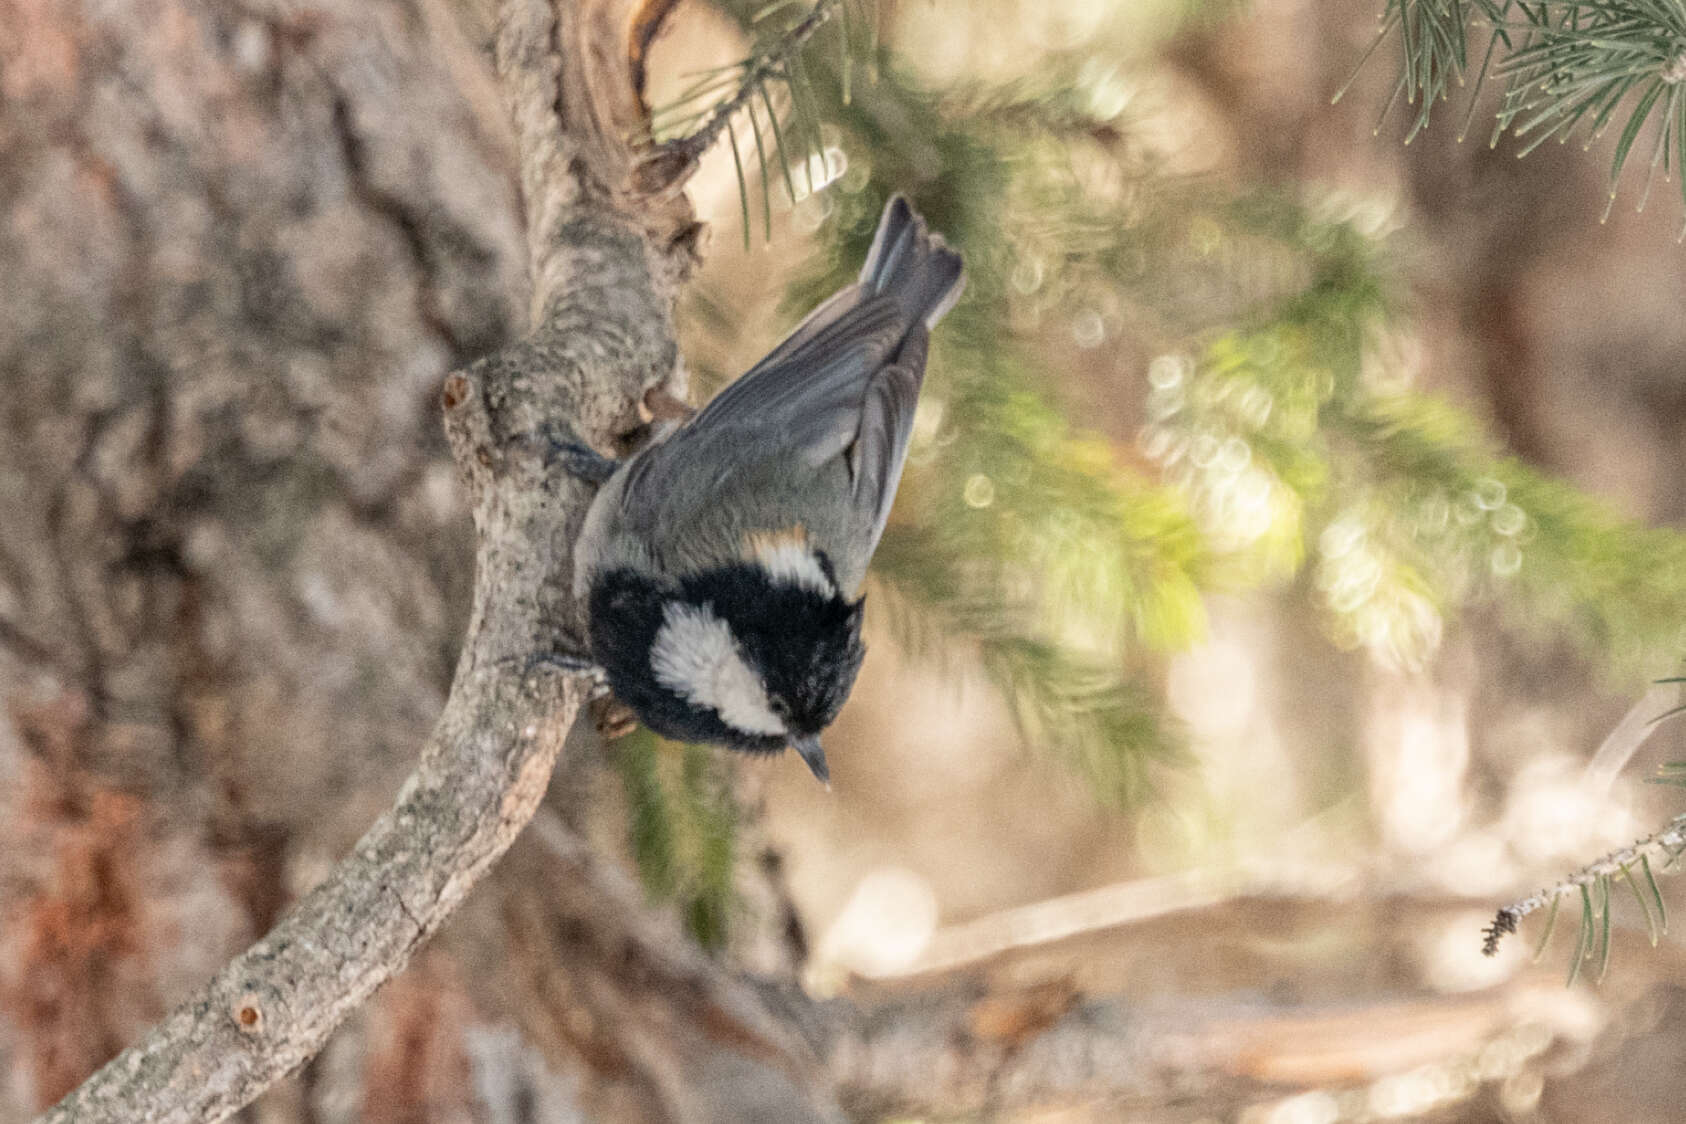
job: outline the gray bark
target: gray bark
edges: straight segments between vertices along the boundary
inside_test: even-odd
[[[519,225],[497,130],[459,94],[453,69],[473,55],[428,16],[392,5],[296,9],[172,3],[96,6],[0,4],[0,360],[7,400],[0,454],[0,686],[6,706],[0,737],[0,912],[6,919],[0,976],[0,1096],[11,1120],[58,1098],[272,924],[277,910],[364,829],[396,788],[439,710],[466,609],[473,541],[444,454],[435,402],[443,370],[507,339],[520,275]]]

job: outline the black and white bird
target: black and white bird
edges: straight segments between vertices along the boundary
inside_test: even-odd
[[[774,350],[671,434],[622,462],[575,469],[602,481],[575,549],[576,594],[588,605],[591,654],[617,697],[657,734],[760,754],[794,747],[822,783],[830,776],[818,736],[835,718],[851,690],[864,654],[860,587],[887,520],[906,457],[926,363],[928,335],[964,288],[962,261],[898,195],[887,204],[859,279],[820,305]]]

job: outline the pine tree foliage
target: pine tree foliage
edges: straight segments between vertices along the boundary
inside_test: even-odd
[[[834,25],[841,99],[847,104],[853,88],[857,57],[877,58],[877,14],[867,0],[821,0],[809,6],[797,0],[775,0],[748,13],[745,22],[754,49],[744,59],[702,72],[672,101],[651,111],[651,140],[698,155],[710,148],[724,132],[730,146],[742,207],[742,232],[746,249],[751,239],[753,195],[746,167],[755,172],[765,238],[772,239],[773,192],[782,184],[790,201],[800,200],[826,179],[821,122],[814,93],[805,76],[804,54],[823,29]]]
[[[693,125],[732,101],[760,122],[735,128],[746,234],[754,202],[767,232],[774,212],[798,207],[817,222],[822,261],[792,288],[787,307],[793,318],[854,276],[885,198],[899,189],[968,256],[968,292],[937,333],[908,468],[873,574],[876,610],[914,656],[967,652],[1008,702],[1029,746],[1069,762],[1101,799],[1125,804],[1152,792],[1155,773],[1179,759],[1184,737],[1160,689],[1166,658],[1203,637],[1205,596],[1255,590],[1311,599],[1331,641],[1397,667],[1423,666],[1460,610],[1495,604],[1519,627],[1570,635],[1625,689],[1675,662],[1686,638],[1686,535],[1643,528],[1502,452],[1465,411],[1412,387],[1400,355],[1411,328],[1391,265],[1393,249],[1361,202],[1299,199],[1166,174],[1140,136],[1117,63],[1074,50],[1051,61],[1038,80],[931,90],[875,42],[869,59],[853,54],[868,37],[786,50],[804,11],[782,9],[786,38],[758,39],[757,57],[783,59],[772,96],[749,63],[693,107]],[[1567,97],[1591,72],[1539,47],[1668,23],[1651,0],[1606,4],[1400,3],[1383,20],[1407,41],[1403,95],[1426,107],[1472,72],[1463,46],[1471,21],[1487,19],[1500,46],[1474,69],[1536,92],[1505,101],[1516,124],[1534,96]],[[1111,373],[1122,393],[1141,396],[1144,423],[1132,442],[1086,430],[1060,396],[1068,362],[1092,360],[1109,341],[1129,341],[1145,358]],[[1648,917],[1663,918],[1648,851],[1589,880],[1584,913],[1607,920],[1610,882],[1619,878],[1643,892]],[[1662,32],[1634,58],[1629,92],[1663,82],[1651,108],[1678,113]],[[730,331],[720,301],[695,292],[691,312]],[[767,35],[749,7],[718,0],[753,35]],[[1596,926],[1581,933],[1586,952],[1608,949]],[[644,827],[656,858],[670,855],[655,824]],[[1679,142],[1665,140],[1658,166],[1670,172]]]
[[[1456,88],[1468,88],[1469,107],[1459,137],[1468,132],[1481,88],[1490,78],[1503,86],[1490,143],[1510,132],[1524,156],[1548,140],[1580,137],[1587,148],[1615,128],[1610,178],[1611,207],[1623,172],[1637,145],[1646,170],[1638,207],[1643,210],[1658,171],[1668,180],[1680,173],[1686,145],[1686,6],[1671,0],[1388,0],[1373,49],[1397,37],[1404,61],[1387,109],[1403,100],[1415,110],[1406,141],[1428,126],[1435,104],[1448,101]],[[1680,190],[1686,199],[1686,175],[1680,175]],[[1652,136],[1639,146],[1648,124]]]
[[[1232,540],[1256,534],[1255,568],[1288,570],[1305,554],[1332,638],[1400,666],[1420,666],[1434,651],[1446,620],[1463,605],[1495,603],[1518,628],[1571,638],[1625,690],[1674,661],[1686,641],[1686,537],[1674,531],[1649,529],[1615,516],[1603,504],[1499,451],[1462,410],[1385,376],[1364,377],[1378,350],[1361,331],[1366,316],[1377,330],[1385,323],[1385,305],[1371,280],[1348,281],[1310,290],[1290,314],[1263,330],[1222,336],[1206,348],[1201,363],[1167,360],[1148,375],[1156,383],[1146,446],[1202,507],[1218,512],[1213,525]]]
[[[642,728],[615,743],[614,759],[627,799],[627,829],[629,848],[650,898],[675,903],[688,932],[706,949],[716,950],[724,946],[734,899],[733,880],[738,812],[728,781],[729,765],[717,755],[699,746],[676,746]]]

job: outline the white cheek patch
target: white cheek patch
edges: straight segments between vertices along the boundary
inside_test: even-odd
[[[748,537],[747,544],[751,555],[763,568],[774,583],[795,585],[829,597],[838,592],[807,543],[805,535],[798,533],[753,534]]]
[[[787,729],[771,709],[761,679],[744,661],[728,624],[715,616],[709,607],[670,601],[664,606],[664,620],[651,649],[651,667],[658,681],[691,703],[713,708],[727,725],[748,733],[783,736]]]

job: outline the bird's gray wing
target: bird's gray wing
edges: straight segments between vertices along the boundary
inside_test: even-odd
[[[926,357],[927,332],[916,326],[900,348],[892,364],[883,368],[870,382],[860,416],[860,425],[848,452],[856,510],[870,514],[870,534],[865,547],[868,557],[877,547],[890,512],[908,452]]]
[[[908,328],[892,300],[871,297],[841,310],[835,319],[808,333],[795,347],[784,346],[714,397],[701,411],[660,444],[644,452],[631,465],[621,504],[628,511],[661,509],[662,497],[696,488],[698,474],[707,473],[713,488],[726,487],[733,474],[770,459],[789,466],[791,471],[814,470],[851,449],[862,432],[874,385],[885,374],[893,349],[901,350]],[[851,477],[863,466],[870,466],[893,490],[896,474],[887,470],[882,453],[875,448],[869,455],[850,455]],[[887,403],[872,407],[875,426],[888,438],[898,432],[886,408],[899,400],[894,394]],[[903,375],[894,381],[910,384],[908,410],[917,397],[918,379]],[[876,514],[879,497],[866,498],[857,486],[856,493]]]
[[[803,438],[830,431],[848,411],[858,411],[868,381],[900,343],[907,329],[893,301],[878,297],[861,299],[857,292],[854,301],[840,308],[835,318],[813,327],[806,321],[788,341],[713,398],[692,421],[695,427],[765,429],[795,427],[788,435],[789,444],[805,445]]]
[[[652,540],[678,526],[703,528],[708,514],[721,527],[748,519],[783,519],[835,528],[827,549],[851,555],[833,559],[841,571],[862,572],[883,530],[905,460],[924,367],[929,328],[956,302],[963,287],[963,263],[898,194],[888,201],[858,280],[819,306],[766,357],[664,441],[633,459],[621,497],[623,519]],[[730,503],[734,478],[769,510],[750,511]]]

